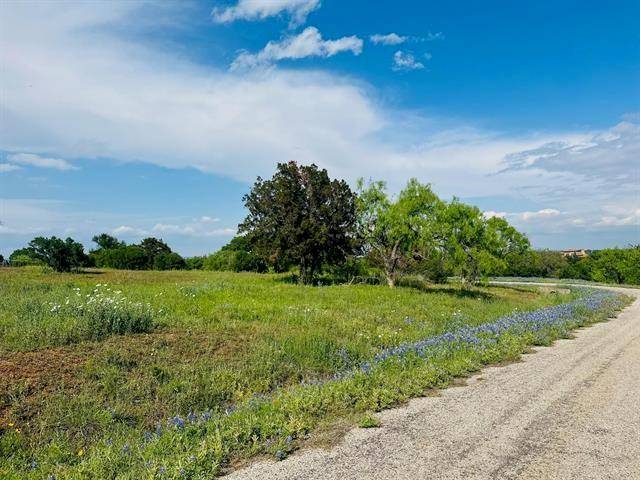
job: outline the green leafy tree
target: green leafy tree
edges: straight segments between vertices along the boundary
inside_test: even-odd
[[[202,270],[204,267],[204,262],[206,257],[202,256],[197,256],[193,257],[190,257],[185,259],[186,269],[191,270]]]
[[[54,236],[49,238],[41,237],[36,237],[30,242],[28,247],[31,257],[39,259],[54,270],[60,272],[67,272],[81,267],[85,265],[88,259],[81,244],[70,238],[63,240]]]
[[[167,254],[172,252],[170,247],[161,239],[158,239],[153,237],[149,237],[144,239],[140,242],[139,247],[144,251],[147,261],[147,269],[153,269],[156,256],[165,253]]]
[[[90,253],[93,259],[96,267],[103,268],[108,268],[134,270],[143,270],[148,269],[148,258],[146,253],[139,245],[128,245],[110,249],[101,249]]]
[[[262,258],[256,254],[250,242],[246,236],[236,236],[227,244],[206,259],[204,263],[204,268],[209,270],[228,271],[251,271],[261,273],[268,271],[268,263]]]
[[[422,185],[415,179],[411,179],[395,201],[386,194],[386,186],[384,182],[370,182],[366,187],[362,178],[358,182],[358,231],[366,254],[374,264],[381,268],[390,287],[394,287],[399,277],[418,261],[425,258],[428,252],[435,248],[434,235],[438,210],[442,208],[442,202],[432,191],[430,185]]]
[[[155,256],[154,261],[154,270],[181,270],[186,268],[186,264],[184,259],[177,253],[173,252],[168,253],[166,252],[162,252]]]
[[[345,181],[331,180],[324,169],[318,169],[317,165],[301,166],[294,162],[278,164],[277,171],[270,180],[257,179],[251,191],[242,198],[249,213],[239,227],[239,232],[245,233],[255,252],[275,265],[290,262],[299,265],[301,282],[307,284],[312,283],[315,275],[325,263],[329,265],[339,263],[352,253],[355,247],[356,197]]]
[[[112,249],[120,247],[125,245],[125,243],[110,235],[105,233],[93,236],[92,241],[97,244],[99,249]]]
[[[447,253],[452,270],[461,277],[463,285],[467,286],[492,273],[500,271],[506,267],[506,262],[501,258],[511,252],[523,247],[528,242],[523,238],[502,219],[494,219],[486,220],[483,214],[477,207],[465,204],[455,199],[442,210],[438,225],[440,230],[438,236]]]

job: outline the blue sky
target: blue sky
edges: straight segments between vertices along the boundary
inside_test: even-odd
[[[37,235],[73,236],[89,247],[92,234],[108,231],[131,243],[149,235],[161,237],[183,255],[205,254],[228,242],[243,217],[242,197],[257,175],[269,176],[278,161],[314,162],[352,183],[359,177],[384,179],[394,193],[412,176],[429,183],[445,199],[455,195],[482,208],[489,215],[501,215],[528,234],[536,248],[623,246],[640,242],[640,35],[638,2],[457,2],[290,0],[235,0],[191,2],[3,2],[0,10],[0,252],[5,256]]]

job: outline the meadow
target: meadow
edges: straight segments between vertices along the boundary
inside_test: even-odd
[[[260,454],[282,459],[300,446],[321,438],[332,440],[345,425],[376,426],[370,414],[445,385],[488,364],[514,360],[532,345],[547,344],[556,338],[568,336],[572,328],[606,318],[622,306],[626,299],[608,293],[545,287],[479,287],[466,290],[457,285],[432,285],[416,280],[393,289],[375,284],[305,286],[292,283],[288,275],[191,271],[147,271],[89,270],[83,273],[52,274],[37,267],[0,269],[0,478],[211,478]]]

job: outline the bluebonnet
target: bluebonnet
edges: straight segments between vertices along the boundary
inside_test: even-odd
[[[406,342],[394,347],[383,350],[374,356],[373,361],[363,363],[358,370],[367,375],[372,370],[373,366],[387,360],[400,358],[412,353],[424,358],[429,357],[439,350],[445,349],[474,348],[483,349],[487,344],[495,343],[498,336],[508,332],[518,334],[529,332],[537,332],[552,328],[564,330],[573,322],[581,309],[596,310],[601,307],[607,301],[612,299],[617,295],[611,292],[598,290],[592,291],[569,303],[544,308],[528,312],[515,312],[500,318],[495,321],[474,327],[467,326],[413,343]]]

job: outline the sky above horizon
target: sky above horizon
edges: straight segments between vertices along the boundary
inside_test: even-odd
[[[315,163],[354,186],[358,177],[386,180],[391,192],[398,192],[411,176],[430,184],[444,200],[457,196],[491,215],[502,216],[528,235],[534,248],[599,248],[640,244],[640,2],[630,1],[464,2],[296,0],[131,1],[127,2],[5,1],[0,4],[0,253],[6,256],[38,235],[71,236],[92,249],[91,236],[106,231],[130,243],[155,235],[186,256],[210,253],[229,241],[244,215],[242,199],[257,176],[270,177],[278,162]]]

